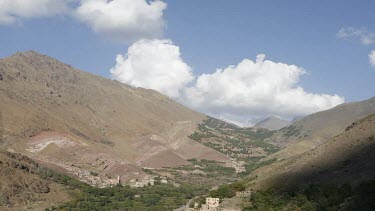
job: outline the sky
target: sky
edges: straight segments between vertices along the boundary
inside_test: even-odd
[[[56,58],[77,68],[134,86],[154,89],[189,107],[207,114],[243,125],[251,125],[263,118],[273,115],[286,119],[292,119],[297,116],[304,116],[315,112],[328,109],[341,103],[364,100],[375,96],[375,87],[373,83],[375,72],[375,2],[370,0],[348,1],[335,0],[329,1],[317,0],[255,1],[241,0],[233,1],[225,0],[156,1],[134,0],[0,0],[0,57],[6,57],[18,51],[33,50]]]

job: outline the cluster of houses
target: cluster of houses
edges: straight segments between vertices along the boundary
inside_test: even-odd
[[[168,182],[167,178],[165,177],[160,177],[150,176],[148,175],[141,179],[133,179],[129,180],[128,185],[131,187],[137,188],[144,187],[149,185],[153,186],[154,184],[155,186],[156,178],[160,181],[161,184],[167,184]]]
[[[120,177],[119,175],[115,178],[111,179],[113,178],[104,179],[98,176],[94,176],[89,174],[82,174],[77,176],[81,177],[80,178],[80,180],[90,184],[93,186],[95,186],[101,188],[112,187],[116,185],[121,183]]]
[[[80,180],[89,184],[92,186],[95,186],[101,188],[111,187],[115,186],[119,184],[128,185],[131,187],[135,188],[139,188],[151,185],[151,186],[155,185],[156,181],[161,183],[162,184],[167,184],[168,182],[167,178],[165,177],[160,177],[147,175],[141,179],[131,179],[127,182],[122,182],[119,174],[116,178],[103,178],[93,174],[93,173],[87,170],[83,170],[76,168],[75,168],[73,172],[79,179]]]

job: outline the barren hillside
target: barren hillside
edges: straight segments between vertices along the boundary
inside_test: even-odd
[[[123,180],[142,177],[145,173],[139,168],[145,166],[152,167],[173,166],[186,164],[186,160],[192,158],[226,161],[228,157],[186,137],[195,131],[197,123],[201,122],[206,116],[188,109],[156,91],[132,87],[78,70],[53,58],[30,51],[22,53],[18,53],[8,58],[0,59],[0,105],[2,117],[2,144],[4,148],[24,154],[48,166],[63,172],[77,177],[84,181],[96,182],[120,175]]]

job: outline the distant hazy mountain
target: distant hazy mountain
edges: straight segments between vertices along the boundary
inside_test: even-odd
[[[126,181],[131,178],[142,178],[145,174],[141,167],[169,167],[187,164],[187,159],[193,158],[225,161],[230,158],[187,137],[196,130],[197,124],[208,117],[200,113],[195,112],[177,103],[156,91],[133,87],[79,70],[50,57],[30,51],[16,54],[0,60],[0,110],[2,117],[3,142],[8,150],[19,152],[61,172],[77,177],[83,181],[114,178],[120,175],[122,180]]]
[[[289,122],[281,119],[274,116],[271,116],[261,121],[252,127],[257,128],[263,128],[267,129],[271,131],[278,130],[289,125],[291,123]]]

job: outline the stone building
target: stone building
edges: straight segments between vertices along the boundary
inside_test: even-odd
[[[220,201],[220,199],[218,198],[214,198],[208,197],[210,198],[206,198],[206,203],[202,205],[201,210],[202,211],[214,211],[218,210],[219,205]]]
[[[143,187],[150,185],[153,186],[155,184],[155,180],[154,177],[150,176],[146,176],[140,180],[136,179],[132,179],[128,181],[130,182],[128,183],[130,187],[138,188]]]
[[[219,198],[214,198],[208,197],[210,198],[206,198],[206,205],[210,208],[215,208],[219,206],[220,200]]]

